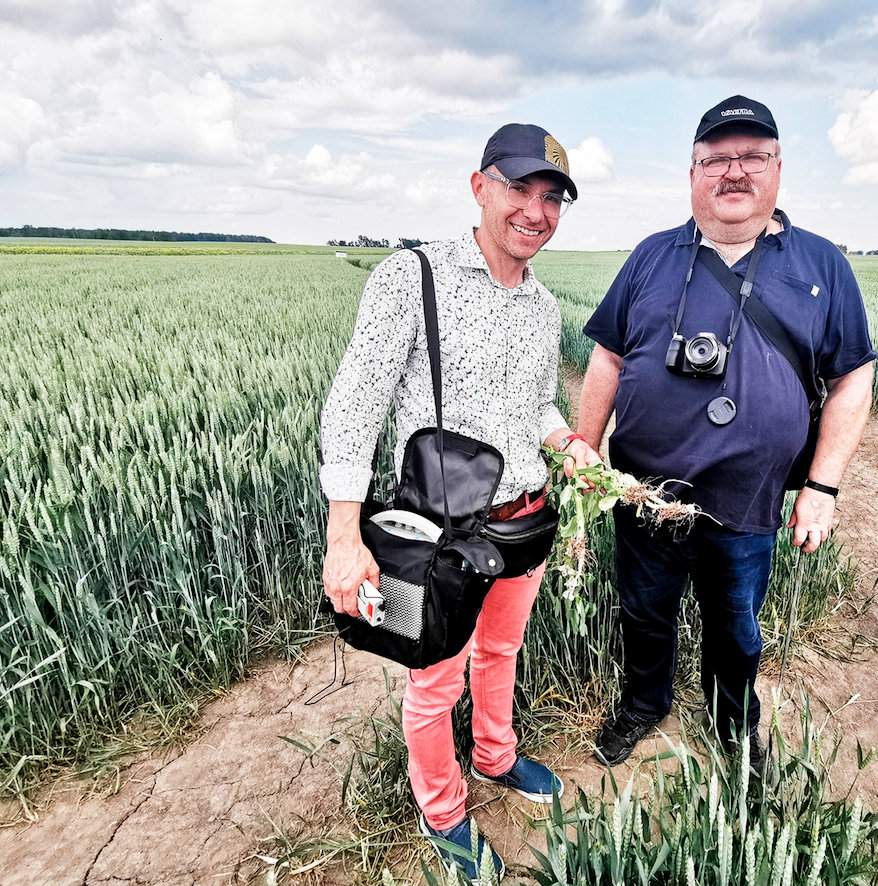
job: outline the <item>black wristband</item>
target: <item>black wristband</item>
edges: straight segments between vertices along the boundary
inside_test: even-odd
[[[823,484],[807,479],[804,484],[804,486],[832,496],[837,497],[839,493],[839,488]]]

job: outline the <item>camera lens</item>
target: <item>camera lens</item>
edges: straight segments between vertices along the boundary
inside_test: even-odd
[[[685,350],[685,356],[693,368],[703,371],[708,371],[716,364],[719,356],[719,347],[715,336],[711,333],[699,333],[687,342]]]

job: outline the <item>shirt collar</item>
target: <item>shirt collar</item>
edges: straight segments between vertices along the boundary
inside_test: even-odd
[[[523,282],[514,288],[507,287],[495,280],[491,273],[486,260],[475,238],[475,227],[458,239],[454,253],[454,261],[461,267],[470,268],[484,271],[493,285],[516,295],[533,295],[536,291],[536,280],[530,262],[528,262],[525,270]]]
[[[782,224],[782,230],[778,233],[766,236],[766,240],[773,241],[777,244],[778,249],[782,250],[788,246],[791,233],[791,224],[789,219],[785,212],[777,208],[772,216]]]
[[[788,245],[791,231],[790,221],[785,212],[776,208],[773,217],[782,224],[783,230],[775,234],[767,235],[765,239],[766,243],[776,245],[778,249],[783,249]],[[688,220],[680,229],[675,242],[675,246],[690,246],[693,242],[697,227],[693,217]]]

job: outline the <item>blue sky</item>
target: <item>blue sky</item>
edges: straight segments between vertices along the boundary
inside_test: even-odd
[[[159,228],[265,234],[282,242],[324,242],[331,237],[450,237],[478,220],[467,182],[490,133],[505,121],[537,122],[549,129],[569,151],[581,198],[562,222],[551,247],[582,249],[630,248],[647,233],[680,223],[688,216],[688,158],[695,126],[704,109],[739,92],[770,105],[779,125],[784,156],[780,205],[800,225],[855,248],[878,249],[878,3],[735,0],[716,6],[673,0],[595,0],[531,3],[416,3],[399,0],[282,3],[268,0],[81,0],[61,5],[43,0],[0,0],[0,161],[1,225],[41,224]]]

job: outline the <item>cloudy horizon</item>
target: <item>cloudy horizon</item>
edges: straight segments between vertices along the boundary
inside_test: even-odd
[[[566,249],[627,249],[651,232],[678,224],[688,217],[688,157],[695,125],[706,107],[739,92],[769,104],[781,130],[784,163],[780,203],[795,223],[856,249],[878,249],[878,8],[854,2],[736,2],[702,10],[680,0],[590,0],[534,4],[448,1],[438,7],[387,0],[370,4],[343,0],[334,4],[171,0],[85,0],[59,5],[40,0],[0,0],[0,32],[5,50],[0,61],[0,180],[4,205],[0,226],[118,227],[265,235],[279,242],[322,243],[331,238],[452,236],[478,220],[468,185],[489,134],[505,121],[543,124],[567,148],[580,197],[549,246]]]

